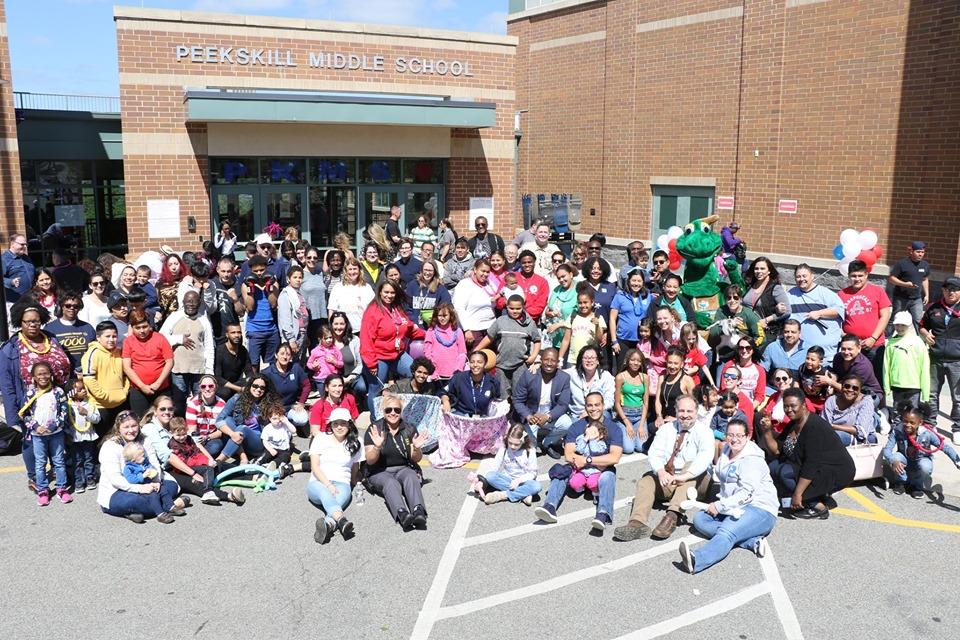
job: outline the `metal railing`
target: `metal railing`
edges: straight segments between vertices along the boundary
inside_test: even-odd
[[[120,97],[59,94],[34,93],[30,92],[14,92],[15,109],[57,110],[62,111],[80,111],[98,113],[120,113]]]

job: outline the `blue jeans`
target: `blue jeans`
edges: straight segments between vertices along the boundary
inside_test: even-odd
[[[275,358],[275,352],[279,345],[279,333],[275,330],[268,332],[263,332],[247,333],[248,351],[250,361],[253,365],[255,371],[259,371],[261,359],[269,365],[273,363]]]
[[[36,480],[35,470],[36,464],[33,444],[31,440],[26,437],[22,439],[21,448],[23,462],[28,476],[28,480],[35,482]]]
[[[626,426],[620,423],[623,439],[623,454],[629,454],[641,451],[646,441],[646,438],[641,438],[640,434],[646,432],[645,426],[641,419],[641,408],[631,407],[623,407],[623,413],[631,422],[634,432],[633,437],[628,437],[627,433]]]
[[[552,423],[547,423],[539,427],[535,434],[532,427],[529,423],[525,425],[527,432],[531,437],[534,442],[539,442],[540,448],[544,451],[550,449],[554,449],[562,454],[563,446],[563,441],[567,432],[572,425],[572,420],[568,414],[562,414]]]
[[[367,403],[370,414],[374,416],[374,399],[379,396],[390,374],[405,378],[410,378],[413,360],[408,354],[402,353],[398,358],[387,361],[378,361],[376,375],[372,374],[364,364],[363,377],[366,382],[367,390]]]
[[[598,486],[598,494],[597,513],[604,513],[612,518],[615,495],[616,475],[614,471],[606,470],[601,473]],[[552,479],[549,488],[546,503],[558,508],[563,501],[568,484],[568,479]]]
[[[80,441],[72,443],[69,447],[73,465],[74,473],[74,486],[78,488],[83,487],[87,484],[96,481],[96,441]]]
[[[858,441],[854,435],[843,431],[836,430],[835,431],[843,444],[847,447],[858,444]],[[877,443],[877,439],[874,433],[869,434],[865,443],[873,444]]]
[[[221,453],[225,458],[232,458],[240,450],[241,446],[246,454],[251,457],[262,455],[265,450],[262,443],[260,429],[254,430],[247,426],[241,427],[233,429],[243,435],[242,444],[238,444],[229,438],[226,438],[224,447]]]
[[[45,491],[48,486],[48,480],[46,472],[46,464],[48,455],[55,473],[57,490],[67,487],[66,453],[65,448],[65,433],[61,431],[55,434],[45,435],[39,435],[35,433],[31,436],[34,452],[34,469],[38,490]]]
[[[528,496],[539,494],[542,489],[541,484],[535,480],[529,480],[522,483],[515,489],[509,489],[513,479],[499,471],[494,473],[483,475],[483,479],[489,484],[499,491],[506,492],[508,499],[512,502],[517,502]]]
[[[723,560],[735,546],[752,551],[760,538],[770,533],[776,523],[776,516],[762,509],[748,505],[741,516],[735,519],[725,515],[712,516],[705,511],[697,512],[692,523],[696,530],[710,538],[707,543],[693,552],[694,564],[694,572],[698,573]]]
[[[334,496],[326,487],[317,480],[315,476],[311,475],[307,488],[308,500],[324,512],[326,521],[330,524],[335,524],[336,520],[332,517],[332,513],[345,511],[352,498],[351,488],[349,484],[333,481],[332,483],[338,491]]]
[[[909,487],[925,490],[930,489],[933,467],[933,460],[925,457],[919,457],[909,461],[905,456],[898,452],[894,452],[891,461],[891,471],[899,482],[907,483]],[[899,462],[905,465],[904,473],[900,474],[895,473],[892,468],[892,462]]]
[[[792,496],[797,484],[797,471],[791,463],[774,460],[769,463],[770,472],[773,480],[778,490],[778,496],[783,497]]]
[[[211,456],[215,458],[221,453],[225,446],[226,441],[230,439],[223,436],[221,438],[209,439],[203,444],[204,447]]]
[[[174,505],[174,501],[179,491],[179,485],[174,480],[163,480],[159,491],[146,494],[141,494],[124,491],[115,491],[110,499],[109,507],[101,509],[105,514],[121,517],[138,513],[148,517],[152,517],[171,510]]]

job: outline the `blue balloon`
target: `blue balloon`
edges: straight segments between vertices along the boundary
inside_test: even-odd
[[[842,245],[838,244],[833,250],[833,256],[838,260],[843,260],[844,256],[843,253],[843,249]]]

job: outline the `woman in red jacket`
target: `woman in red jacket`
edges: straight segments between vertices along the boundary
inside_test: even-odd
[[[363,375],[367,383],[368,407],[373,417],[374,399],[379,396],[389,375],[404,377],[410,377],[413,359],[405,352],[410,340],[425,338],[425,332],[409,320],[399,299],[401,292],[392,282],[386,280],[381,282],[377,288],[375,299],[365,311],[361,322],[360,343],[360,354],[364,367]]]

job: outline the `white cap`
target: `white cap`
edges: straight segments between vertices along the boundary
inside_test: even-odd
[[[894,315],[892,323],[894,325],[913,325],[913,318],[909,311],[900,311]]]
[[[263,233],[256,236],[255,240],[255,244],[258,246],[268,244],[273,244],[273,239],[269,234]]]
[[[352,417],[348,409],[344,408],[335,408],[331,413],[327,421],[328,424],[337,421],[352,422]]]

